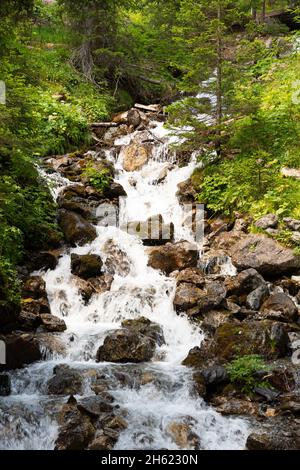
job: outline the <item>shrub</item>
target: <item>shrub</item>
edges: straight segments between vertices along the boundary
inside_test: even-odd
[[[270,385],[267,382],[259,383],[254,375],[258,371],[266,371],[269,369],[263,360],[259,355],[245,355],[231,361],[226,367],[231,381],[241,387],[242,392],[247,393],[253,392],[254,388],[259,385],[264,386]]]

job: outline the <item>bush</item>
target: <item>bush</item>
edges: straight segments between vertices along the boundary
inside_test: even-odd
[[[101,193],[105,192],[109,187],[112,180],[112,177],[109,170],[106,168],[100,169],[100,170],[96,168],[91,164],[89,164],[84,171],[83,175],[87,177],[89,181],[89,184],[99,191]]]
[[[262,386],[269,386],[268,382],[259,383],[254,375],[258,371],[265,371],[269,370],[268,366],[265,363],[262,358],[258,355],[245,355],[233,360],[226,366],[231,382],[236,384],[241,387],[241,391],[244,393],[249,393],[253,392],[254,388],[259,385]]]

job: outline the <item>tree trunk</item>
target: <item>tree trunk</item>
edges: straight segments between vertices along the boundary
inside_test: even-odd
[[[252,7],[252,18],[256,23],[257,19],[257,9],[254,7]]]
[[[266,0],[263,0],[262,5],[262,22],[265,23],[266,19]]]

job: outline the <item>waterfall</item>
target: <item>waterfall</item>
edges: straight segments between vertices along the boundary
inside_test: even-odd
[[[59,335],[67,350],[63,356],[49,357],[43,361],[10,373],[12,382],[12,395],[6,398],[0,398],[0,449],[53,449],[58,431],[56,412],[68,397],[47,396],[46,383],[52,377],[54,365],[65,363],[82,372],[89,370],[103,370],[110,379],[110,391],[119,407],[126,412],[127,429],[123,430],[116,445],[116,449],[179,449],[168,430],[171,423],[189,420],[192,430],[199,438],[202,449],[244,449],[250,426],[244,419],[221,416],[193,393],[192,372],[180,364],[191,348],[200,344],[204,336],[200,329],[191,323],[186,316],[176,314],[173,307],[175,280],[148,266],[148,258],[146,248],[138,237],[115,226],[104,227],[100,224],[96,226],[97,236],[93,242],[65,251],[55,269],[40,273],[45,281],[52,314],[64,319],[68,329]],[[166,223],[174,223],[175,228],[174,241],[183,239],[192,241],[191,231],[182,225],[183,211],[176,195],[178,183],[189,178],[197,164],[194,157],[187,166],[181,168],[175,163],[167,170],[165,178],[158,184],[157,180],[169,162],[168,151],[174,139],[164,128],[162,123],[154,123],[151,132],[156,138],[151,157],[141,170],[132,172],[123,171],[122,160],[122,147],[128,145],[134,137],[135,133],[115,139],[115,147],[121,150],[116,158],[114,148],[105,155],[113,162],[117,171],[116,181],[123,186],[127,194],[120,208],[122,218],[130,221],[143,220],[160,213]],[[143,316],[161,325],[167,343],[159,347],[152,362],[141,364],[115,364],[95,362],[96,352],[108,333],[120,327],[122,320]],[[105,246],[110,240],[126,254],[128,269],[125,275],[116,274],[110,290],[102,294],[95,294],[87,305],[83,301],[71,270],[71,254],[84,254],[93,253],[101,256],[105,265],[108,254]],[[150,373],[154,378],[151,382],[140,386],[122,384],[117,380],[118,370],[132,377],[137,373]],[[54,172],[46,177],[51,180],[53,196],[57,197],[62,188],[71,183]],[[82,393],[85,397],[93,394],[88,379]]]

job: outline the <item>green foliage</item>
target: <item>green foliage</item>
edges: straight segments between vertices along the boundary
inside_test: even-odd
[[[258,355],[245,355],[233,360],[228,364],[226,366],[231,382],[236,384],[240,387],[242,392],[248,394],[252,392],[256,386],[268,386],[268,382],[259,383],[257,379],[254,374],[258,371],[268,371],[269,369],[262,358]]]
[[[105,192],[109,187],[109,186],[112,181],[112,177],[108,169],[104,168],[99,170],[92,165],[94,164],[89,164],[84,171],[83,175],[87,177],[90,185],[94,187],[96,189],[101,193]]]

